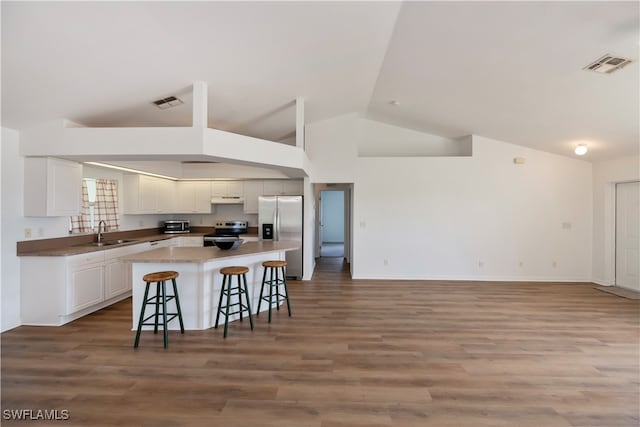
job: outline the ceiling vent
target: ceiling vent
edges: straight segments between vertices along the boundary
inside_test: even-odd
[[[582,69],[589,71],[592,71],[603,74],[609,74],[613,72],[622,68],[633,61],[626,58],[615,56],[610,54],[606,54],[597,60],[591,63]]]
[[[173,96],[168,97],[151,102],[155,105],[160,109],[166,109],[174,107],[183,104],[183,101],[178,98],[174,96]]]

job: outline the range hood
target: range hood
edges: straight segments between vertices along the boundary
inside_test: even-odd
[[[218,196],[216,197],[212,197],[211,200],[211,204],[244,204],[244,198],[240,196]]]

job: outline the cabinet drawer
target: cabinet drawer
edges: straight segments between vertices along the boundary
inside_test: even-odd
[[[100,251],[93,252],[77,255],[67,257],[67,265],[70,267],[75,267],[84,265],[89,264],[100,263],[104,263],[105,255],[104,251],[100,250]]]

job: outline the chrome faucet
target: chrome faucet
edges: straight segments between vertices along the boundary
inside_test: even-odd
[[[102,233],[106,232],[106,223],[104,220],[100,220],[98,224],[98,228],[97,241],[99,243],[101,243],[103,238]],[[101,230],[101,226],[103,226],[102,231]]]

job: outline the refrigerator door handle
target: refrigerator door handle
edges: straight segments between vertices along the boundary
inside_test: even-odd
[[[278,239],[278,223],[277,225],[278,220],[277,207],[277,202],[276,204],[276,208],[274,209],[273,218],[273,241],[277,241]]]
[[[276,239],[274,240],[279,241],[280,239],[280,215],[278,211],[277,216],[277,220],[276,218],[277,223],[276,228]]]

